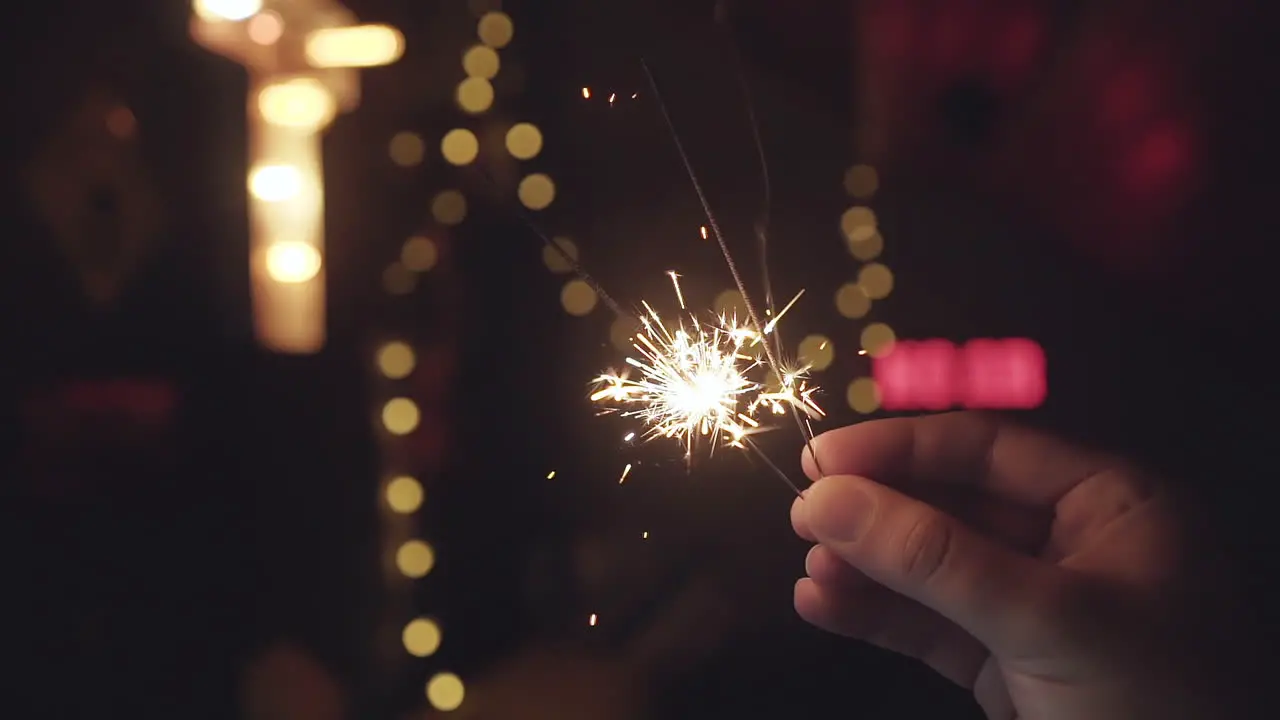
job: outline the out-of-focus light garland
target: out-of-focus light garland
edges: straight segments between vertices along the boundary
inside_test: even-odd
[[[835,294],[835,306],[841,315],[849,319],[863,320],[870,314],[873,304],[888,297],[894,288],[894,276],[886,265],[877,261],[885,246],[875,211],[866,204],[878,191],[880,183],[879,173],[871,165],[857,164],[846,170],[843,187],[854,202],[840,217],[840,230],[850,254],[862,264],[854,281],[842,285]],[[851,409],[860,414],[868,415],[877,412],[881,406],[880,390],[874,378],[869,374],[853,380],[846,389],[846,400]],[[894,331],[885,323],[873,322],[863,326],[859,336],[859,355],[881,358],[892,352],[896,339]]]
[[[512,41],[515,26],[510,17],[481,2],[476,31],[479,43],[464,51],[461,62],[463,77],[455,89],[454,100],[459,110],[471,117],[485,113],[493,107],[496,96],[491,82],[499,73],[503,64],[498,51]],[[406,295],[418,287],[419,276],[436,268],[442,257],[438,242],[424,235],[414,235],[403,244],[399,258],[390,264],[383,273],[384,290],[394,295]],[[425,697],[430,706],[439,712],[451,712],[461,708],[466,698],[466,685],[458,674],[438,667],[425,682]],[[434,656],[442,645],[443,631],[438,620],[427,617],[414,617],[403,628],[401,640],[406,652],[419,659]],[[411,537],[396,541],[395,564],[401,574],[414,580],[426,576],[435,565],[435,550],[423,540]],[[481,156],[480,140],[474,131],[463,126],[447,130],[440,138],[439,153],[451,166],[462,167],[475,163]],[[457,189],[445,189],[436,193],[430,203],[431,216],[440,233],[463,222],[468,214],[467,197]],[[387,507],[401,516],[418,510],[425,492],[416,478],[400,474],[390,479],[386,486]],[[419,412],[411,399],[398,397],[388,400],[382,410],[382,425],[387,434],[398,437],[413,431],[419,423]],[[424,161],[427,145],[419,134],[407,131],[393,135],[388,148],[393,163],[406,168],[416,167]],[[404,379],[411,371],[412,349],[401,340],[384,345],[377,354],[381,375],[391,380]],[[513,157],[527,161],[541,151],[542,135],[536,126],[519,122],[506,133],[505,145]],[[554,186],[546,175],[532,174],[521,181],[520,199],[529,207],[548,207],[554,197]]]
[[[320,137],[338,112],[352,111],[359,103],[359,80],[355,68],[375,67],[395,62],[403,52],[403,37],[397,29],[383,25],[357,25],[355,16],[334,0],[193,0],[190,33],[198,45],[244,66],[250,75],[249,126],[250,261],[255,327],[259,342],[275,351],[308,354],[322,349],[325,339],[324,193]]]

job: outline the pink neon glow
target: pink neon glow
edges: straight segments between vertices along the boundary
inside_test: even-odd
[[[873,361],[873,375],[880,389],[882,407],[887,410],[943,410],[958,406],[973,409],[1030,409],[1042,404],[1047,394],[1045,353],[1035,341],[1018,338],[973,340],[958,348],[946,340],[898,341],[890,353]]]

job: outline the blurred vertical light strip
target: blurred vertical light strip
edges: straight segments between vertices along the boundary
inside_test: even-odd
[[[339,109],[351,111],[358,103],[358,86],[353,69],[392,64],[403,54],[404,42],[400,31],[386,25],[354,25],[347,9],[331,0],[193,0],[191,34],[198,44],[245,67],[252,78],[248,101],[250,265],[255,332],[261,345],[281,353],[308,354],[322,350],[326,337],[323,170],[321,137]]]
[[[324,199],[320,127],[277,124],[261,112],[262,107],[251,108],[249,135],[250,168],[248,174],[251,268],[255,328],[259,339],[268,349],[291,353],[313,353],[323,348],[325,336]],[[251,98],[261,99],[274,88],[270,83],[252,93]]]

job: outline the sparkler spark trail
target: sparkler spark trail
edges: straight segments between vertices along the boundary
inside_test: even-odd
[[[599,376],[590,400],[624,416],[639,419],[644,427],[643,440],[672,439],[683,444],[686,462],[691,464],[697,440],[705,439],[712,453],[717,445],[750,449],[764,457],[748,436],[763,429],[759,416],[767,412],[778,416],[793,409],[815,418],[825,414],[812,398],[818,387],[809,385],[806,366],[787,371],[770,383],[768,364],[746,353],[751,347],[762,344],[794,300],[759,333],[726,314],[704,323],[686,309],[677,274],[669,273],[684,316],[676,325],[669,324],[647,303],[643,303],[642,325],[632,344],[639,357],[627,357],[628,370]],[[795,489],[794,485],[771,461],[769,467]]]

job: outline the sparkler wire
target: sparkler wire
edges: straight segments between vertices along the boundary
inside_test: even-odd
[[[758,333],[764,336],[766,326],[759,320],[739,271],[713,213],[708,199],[681,139],[648,62],[642,57],[640,62],[661,113],[689,178],[693,186],[724,259],[741,297],[749,318]],[[792,415],[797,427],[806,441],[806,448],[817,466],[817,459],[813,447],[813,432],[802,420],[798,409],[792,406]],[[784,376],[775,351],[765,337],[761,343],[770,368],[781,383]],[[817,467],[820,476],[822,475],[821,467]]]

